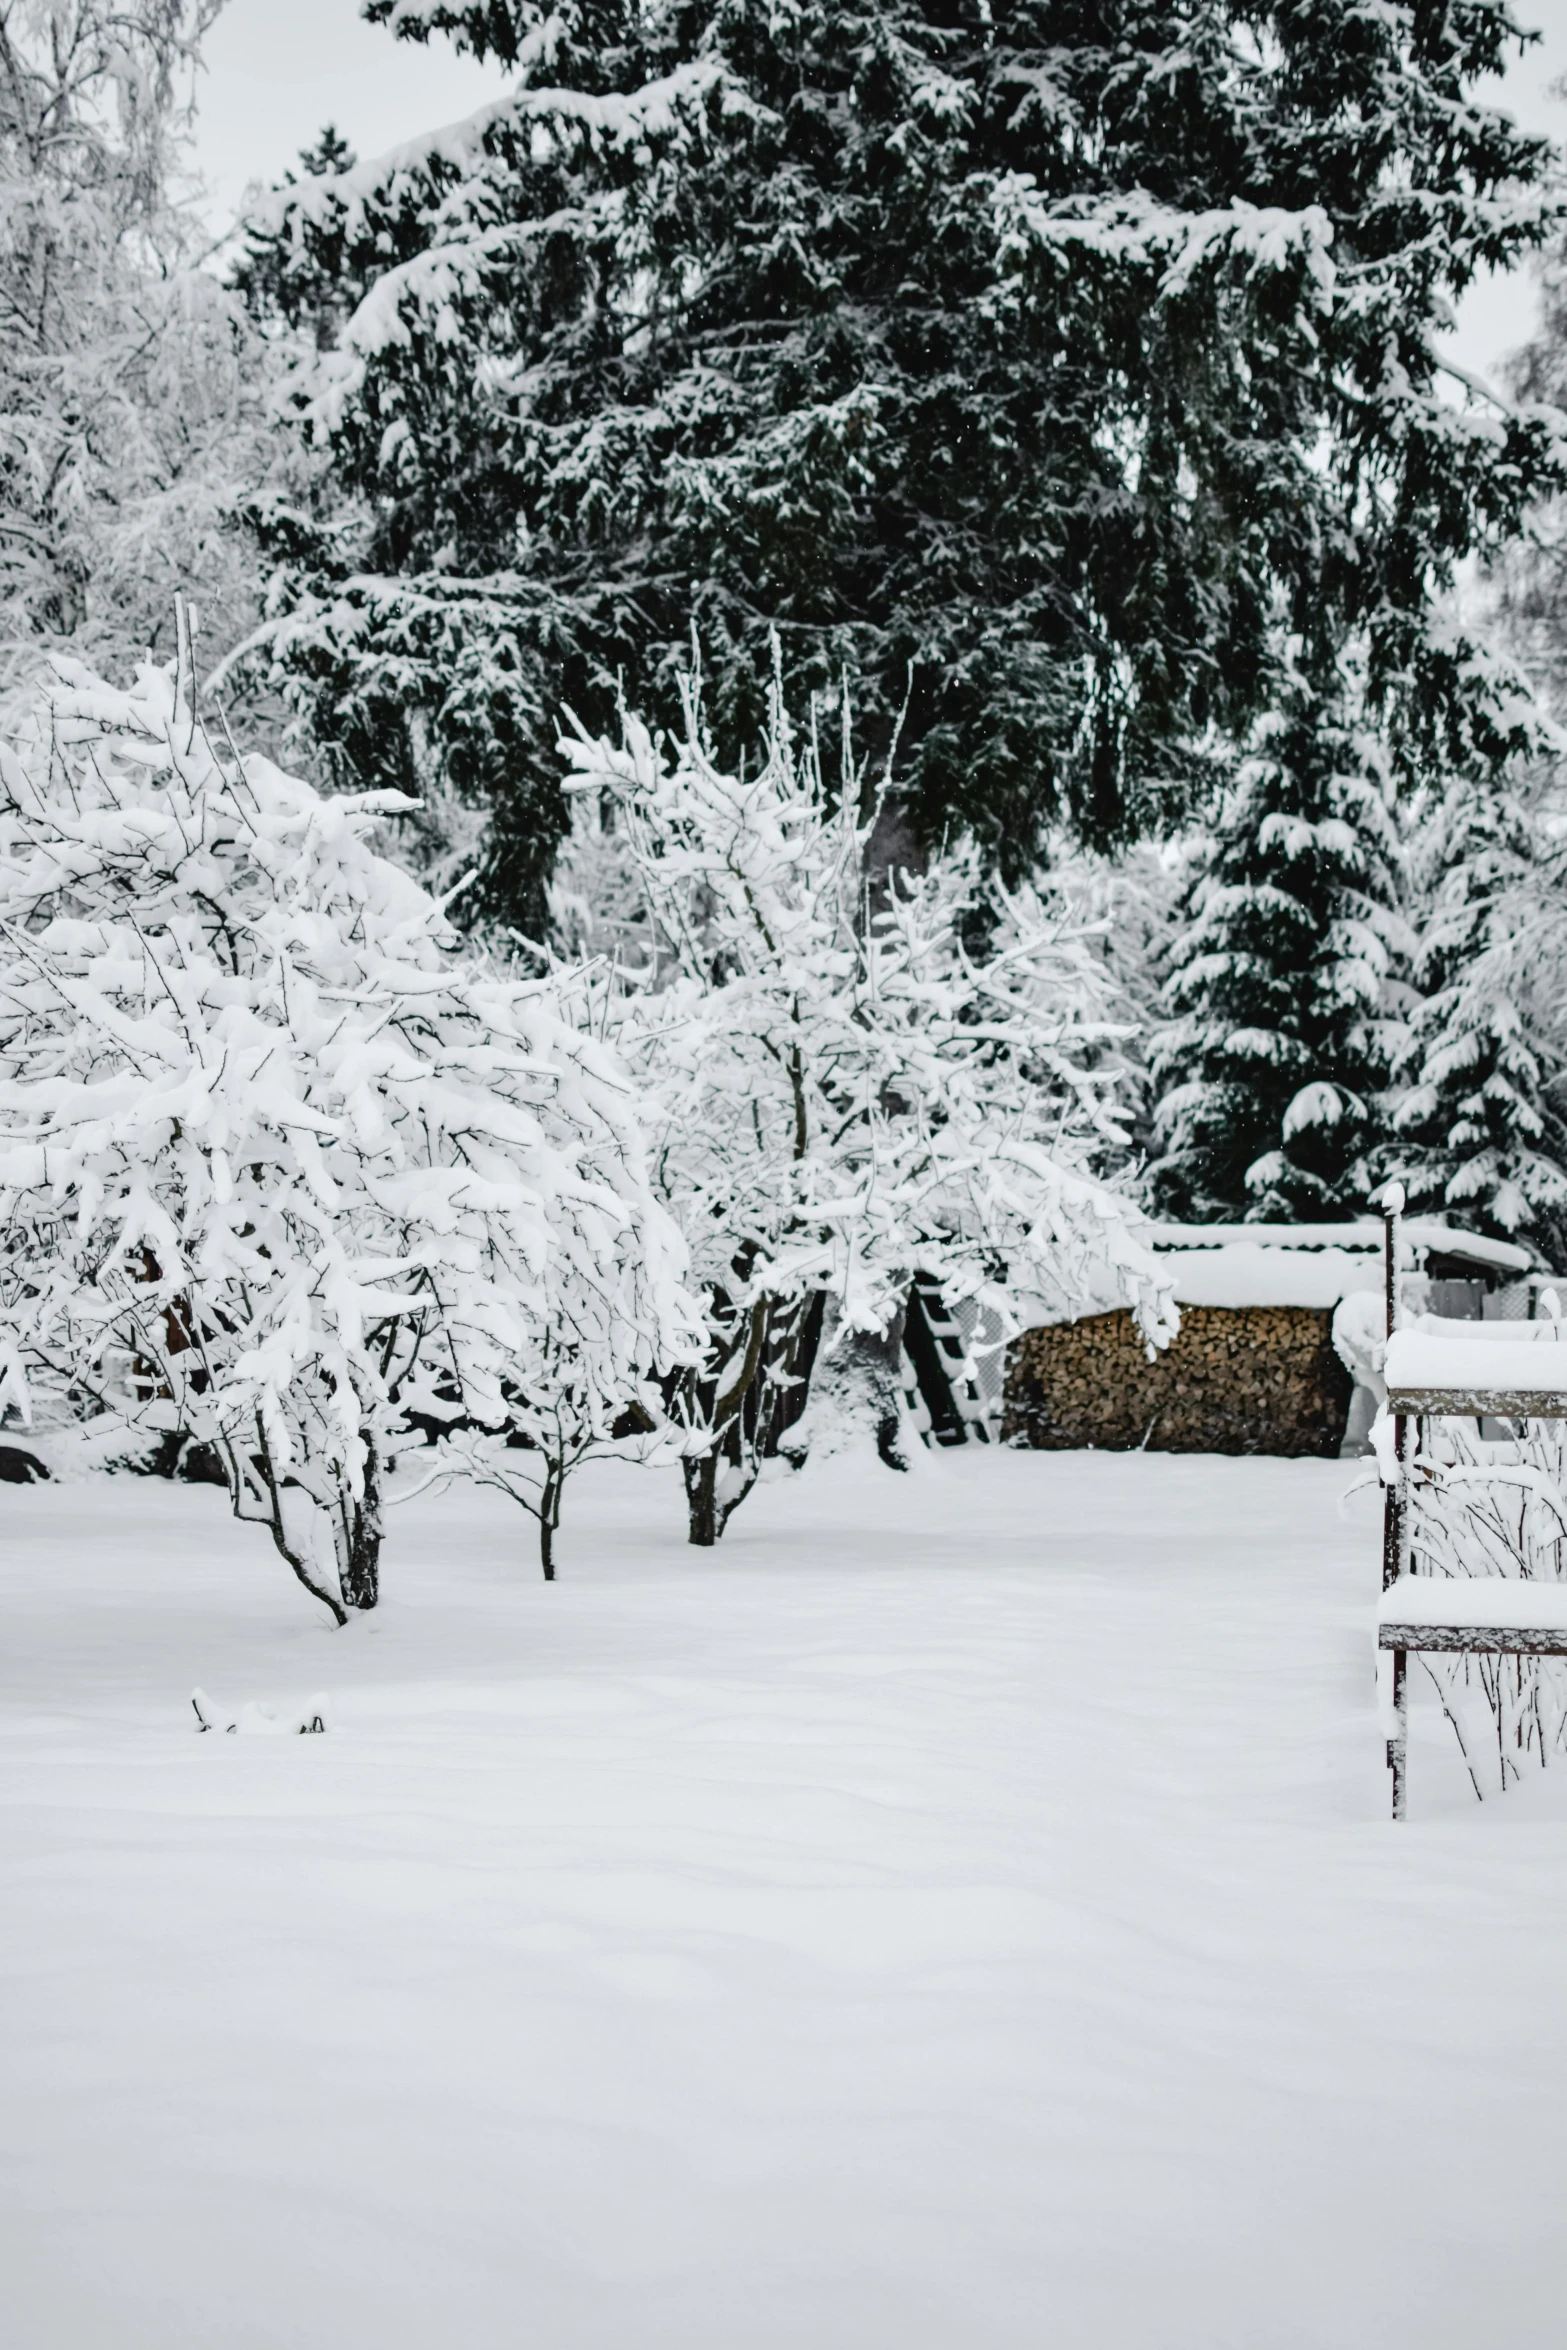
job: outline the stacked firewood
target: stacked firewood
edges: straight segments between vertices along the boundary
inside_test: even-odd
[[[1338,1454],[1352,1385],[1330,1342],[1331,1312],[1301,1307],[1186,1307],[1177,1339],[1153,1361],[1128,1312],[1119,1311],[1026,1331],[1009,1352],[1002,1439],[1046,1450],[1085,1447],[1329,1457]]]

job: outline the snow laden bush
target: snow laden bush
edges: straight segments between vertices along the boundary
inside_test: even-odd
[[[634,1097],[609,1055],[544,985],[458,958],[441,906],[367,845],[366,832],[403,804],[395,793],[328,799],[259,758],[221,753],[193,718],[185,685],[151,668],[124,694],[69,666],[13,742],[0,747],[0,1337],[27,1371],[147,1433],[215,1448],[238,1516],[261,1521],[300,1580],[338,1618],[376,1602],[386,1468],[408,1413],[527,1439],[550,1410],[597,1427],[635,1398],[685,1327],[679,1238],[650,1194]]]
[[[775,678],[766,737],[748,771],[725,772],[707,747],[695,683],[687,680],[683,732],[662,746],[630,715],[619,740],[567,738],[576,789],[611,798],[646,899],[655,945],[640,971],[622,975],[614,1012],[623,1053],[649,1092],[654,1178],[685,1234],[706,1312],[706,1356],[674,1382],[671,1410],[706,1445],[685,1460],[692,1541],[713,1543],[802,1405],[819,1345],[841,1362],[868,1335],[895,1343],[911,1282],[928,1275],[952,1306],[973,1299],[1013,1333],[1012,1278],[1072,1303],[1092,1294],[1125,1300],[1152,1344],[1174,1331],[1169,1295],[1136,1233],[1137,1212],[1096,1178],[1095,1166],[1125,1143],[1114,1109],[1113,1027],[1100,1019],[1101,983],[1093,955],[1041,892],[986,882],[971,846],[944,848],[923,872],[871,877],[866,863],[876,812],[828,797],[816,738],[793,733]]]
[[[601,976],[590,964],[555,972],[548,989],[550,1019],[564,1024],[549,1053],[564,1084],[548,1107],[546,1124],[557,1129],[563,1110],[575,1126],[578,1161],[585,1174],[602,1158],[600,1192],[581,1191],[569,1216],[558,1216],[539,1309],[513,1316],[501,1353],[502,1378],[481,1397],[471,1380],[449,1376],[438,1345],[420,1387],[425,1416],[443,1431],[424,1475],[399,1501],[459,1475],[503,1492],[536,1519],[544,1579],[555,1579],[554,1544],[568,1478],[588,1460],[614,1458],[642,1465],[681,1456],[693,1438],[668,1417],[661,1374],[702,1354],[702,1322],[683,1280],[688,1258],[676,1227],[649,1190],[638,1104],[592,1032],[603,1002]],[[505,1011],[496,994],[537,1001],[537,992],[491,973],[471,990],[478,1018],[503,1035]]]

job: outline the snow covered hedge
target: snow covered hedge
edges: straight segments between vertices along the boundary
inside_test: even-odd
[[[603,1431],[690,1342],[681,1240],[650,1191],[635,1098],[611,1056],[545,983],[460,957],[440,905],[366,844],[376,819],[407,804],[396,793],[327,799],[262,759],[217,749],[171,675],[145,668],[129,693],[67,666],[0,759],[0,1334],[23,1370],[140,1428],[216,1447],[239,1515],[261,1521],[302,1583],[336,1615],[376,1602],[385,1463],[411,1408],[497,1431],[559,1403],[576,1437]]]

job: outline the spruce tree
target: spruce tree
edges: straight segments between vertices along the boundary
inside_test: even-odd
[[[335,350],[346,320],[366,290],[366,283],[345,271],[341,241],[325,240],[310,254],[308,266],[284,232],[258,225],[249,229],[240,259],[232,271],[233,283],[254,316],[271,321],[286,313],[292,325],[308,333],[317,352]],[[300,151],[299,164],[307,179],[337,178],[354,170],[358,161],[352,149],[330,123],[312,145]],[[291,171],[284,175],[283,188],[297,185],[297,175]]]
[[[1567,1225],[1567,1134],[1549,1099],[1548,1081],[1561,1072],[1560,1045],[1535,1007],[1544,876],[1536,821],[1518,797],[1464,778],[1417,828],[1416,878],[1422,918],[1414,976],[1422,994],[1402,1068],[1411,1085],[1399,1107],[1389,1165],[1402,1176],[1411,1201],[1483,1232],[1532,1246],[1548,1262],[1557,1261]]]
[[[1431,334],[1464,284],[1546,234],[1545,150],[1472,96],[1518,36],[1495,0],[1378,10],[1345,0],[1241,8],[1218,0],[804,0],[785,12],[728,0],[372,0],[366,13],[415,41],[441,36],[517,71],[511,95],[394,159],[290,187],[271,226],[288,257],[257,295],[304,323],[335,274],[351,315],[297,386],[301,417],[330,452],[341,503],[327,515],[274,514],[270,542],[278,654],[345,780],[440,780],[494,815],[480,904],[534,919],[562,812],[552,762],[560,702],[603,727],[623,682],[650,716],[670,718],[694,611],[720,747],[736,757],[760,720],[773,626],[782,632],[790,688],[834,692],[846,672],[872,753],[899,734],[899,783],[928,841],[961,824],[1018,870],[1052,821],[1102,845],[1176,819],[1213,781],[1208,753],[1278,699],[1273,626],[1366,640],[1369,689],[1397,758],[1445,757],[1474,734],[1464,645],[1431,632],[1430,605],[1460,558],[1505,532],[1556,462],[1544,419],[1471,410],[1440,392]]]
[[[1244,765],[1191,893],[1190,924],[1175,950],[1166,996],[1172,1017],[1154,1039],[1153,1072],[1162,1089],[1157,1121],[1163,1151],[1151,1170],[1151,1193],[1164,1213],[1196,1221],[1329,1219],[1357,1211],[1375,1182],[1370,1155],[1387,1132],[1383,1095],[1402,1041],[1391,990],[1406,935],[1398,909],[1400,857],[1383,762],[1371,738],[1349,726],[1341,701],[1322,702],[1301,681],[1281,714],[1261,725],[1254,756]]]

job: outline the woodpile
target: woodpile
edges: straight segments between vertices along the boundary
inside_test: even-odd
[[[1152,1362],[1128,1312],[1118,1311],[1024,1332],[1010,1351],[1004,1395],[1003,1440],[1042,1449],[1096,1448],[1333,1458],[1343,1438],[1352,1383],[1330,1344],[1331,1311],[1310,1308],[1185,1306],[1177,1339]]]

